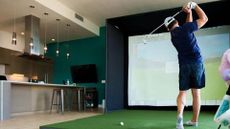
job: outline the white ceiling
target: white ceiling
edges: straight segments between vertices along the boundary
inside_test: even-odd
[[[49,43],[51,38],[56,38],[57,28],[57,24],[56,20],[57,18],[61,19],[60,25],[60,35],[59,37],[60,41],[83,38],[95,36],[97,35],[90,31],[63,15],[39,3],[38,0],[0,0],[0,31],[4,31],[13,32],[13,20],[15,16],[16,22],[16,27],[17,33],[23,32],[25,28],[24,21],[24,17],[30,14],[34,15],[40,18],[41,22],[41,39],[44,40],[44,31],[45,19],[44,12],[48,12],[49,14],[47,17],[47,27],[48,25],[47,38]],[[128,15],[159,10],[180,7],[189,1],[187,0],[96,0],[98,1],[92,0],[52,0],[60,3],[64,6],[80,15],[93,23],[99,27],[105,25],[105,19],[109,18]],[[195,2],[200,3],[212,2],[213,1],[219,1],[217,0],[194,0]],[[66,24],[71,24],[70,34],[67,36],[67,29]],[[34,5],[36,7],[33,9],[29,8],[30,5]]]
[[[181,7],[189,1],[192,1],[190,0],[96,0],[98,1],[92,0],[57,0],[59,1],[76,12],[77,12],[90,20],[96,24],[100,26],[106,25],[105,24],[105,19],[115,17],[128,15],[141,13],[159,10],[168,9],[177,7]],[[215,1],[219,1],[217,0],[192,0],[199,4],[200,3],[205,3]]]

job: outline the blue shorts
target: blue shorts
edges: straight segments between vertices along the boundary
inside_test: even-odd
[[[204,63],[191,63],[189,64],[184,64],[179,66],[180,70],[179,71],[179,90],[182,91],[188,90],[192,88],[196,89],[200,89],[205,87],[205,70],[203,64]]]

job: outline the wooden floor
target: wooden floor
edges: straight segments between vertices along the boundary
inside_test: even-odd
[[[39,129],[39,126],[43,125],[50,124],[58,122],[68,121],[70,120],[84,118],[97,115],[102,114],[101,112],[97,111],[86,111],[84,112],[65,112],[64,114],[54,113],[48,114],[50,113],[38,113],[34,114],[26,115],[15,116],[8,120],[0,121],[0,129]]]

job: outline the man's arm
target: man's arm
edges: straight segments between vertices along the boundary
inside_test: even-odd
[[[188,14],[187,12],[186,22],[192,22],[193,20],[192,12],[191,10]]]
[[[187,14],[186,18],[186,22],[192,22],[193,20],[193,18],[191,8],[190,9],[187,5],[183,7],[182,10]]]
[[[205,25],[208,20],[208,18],[205,13],[199,6],[200,5],[198,5],[194,2],[189,2],[186,7],[190,9],[190,10],[193,9],[194,9],[198,16],[198,19],[196,20],[197,22],[198,28],[200,28]]]
[[[197,22],[198,28],[201,28],[202,27],[207,23],[208,19],[207,15],[205,13],[199,6],[200,5],[196,5],[194,9],[198,16],[198,19],[196,20]]]

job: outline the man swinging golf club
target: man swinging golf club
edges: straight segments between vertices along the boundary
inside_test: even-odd
[[[198,46],[196,38],[193,32],[199,29],[204,26],[208,19],[204,11],[194,2],[190,2],[181,9],[187,14],[186,18],[186,22],[182,25],[180,27],[178,21],[173,17],[167,17],[164,22],[165,25],[171,35],[171,40],[178,53],[179,67],[179,94],[177,98],[177,116],[176,129],[184,129],[183,122],[183,114],[186,98],[186,91],[191,89],[192,93],[193,103],[193,115],[192,119],[186,122],[185,125],[190,126],[198,126],[198,119],[200,111],[200,89],[205,88],[205,72],[203,64],[203,58],[202,58],[199,46]],[[193,21],[192,10],[193,8],[199,18]]]

